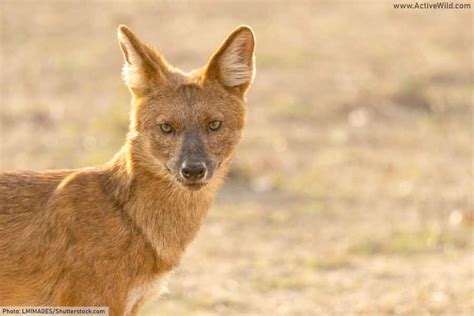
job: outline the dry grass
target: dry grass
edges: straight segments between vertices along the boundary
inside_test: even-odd
[[[114,37],[117,24],[126,23],[163,52],[172,63],[186,70],[203,65],[212,51],[237,24],[251,24],[257,36],[257,79],[249,96],[248,128],[230,176],[197,240],[192,245],[169,284],[170,294],[148,306],[145,315],[434,315],[470,315],[474,314],[473,227],[473,116],[472,11],[395,11],[390,1],[286,3],[282,2],[199,3],[109,2],[31,2],[1,0],[1,51],[0,168],[5,169],[38,169],[75,167],[105,162],[118,148],[125,136],[129,97],[120,79],[121,56]]]

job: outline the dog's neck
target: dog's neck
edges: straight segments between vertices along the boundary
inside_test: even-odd
[[[155,251],[161,262],[172,267],[176,266],[179,262],[181,255],[185,248],[195,236],[209,208],[222,181],[222,176],[217,177],[207,185],[196,191],[191,191],[175,181],[171,181],[166,177],[153,174],[138,164],[134,163],[130,150],[126,144],[106,167],[108,178],[106,190],[112,193],[114,200],[131,219]]]

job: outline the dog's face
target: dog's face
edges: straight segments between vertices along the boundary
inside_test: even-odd
[[[123,73],[125,81],[132,93],[134,99],[132,113],[130,136],[130,142],[136,158],[148,171],[176,182],[191,190],[199,189],[211,181],[220,171],[221,167],[227,165],[240,138],[245,118],[245,107],[244,96],[254,77],[254,39],[252,31],[247,27],[239,27],[232,33],[211,58],[206,67],[187,75],[169,66],[155,50],[141,42],[128,28],[121,26],[118,34],[125,61]]]
[[[217,168],[228,160],[232,154],[239,140],[244,121],[244,106],[243,102],[215,84],[207,84],[202,86],[183,84],[179,86],[171,86],[151,91],[139,101],[135,112],[136,136],[142,154],[146,156],[143,162],[152,168],[161,167],[154,171],[161,174],[168,173],[175,180],[191,189],[197,189],[208,183],[212,179]]]

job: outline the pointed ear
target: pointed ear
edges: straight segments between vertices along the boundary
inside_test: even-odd
[[[253,80],[255,72],[255,58],[254,54],[255,42],[254,34],[249,26],[240,26],[231,33],[218,50],[214,53],[209,62],[205,73],[206,79],[216,79],[225,87],[236,91],[243,96],[251,84]]]
[[[124,65],[122,71],[122,76],[125,83],[134,93],[139,94],[148,88],[153,81],[164,79],[164,74],[166,70],[166,63],[162,57],[152,48],[144,43],[125,25],[120,25],[118,28],[118,41],[124,57]]]

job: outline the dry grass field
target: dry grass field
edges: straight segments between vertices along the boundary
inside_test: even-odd
[[[100,164],[110,158],[123,142],[128,123],[129,95],[119,76],[123,58],[116,42],[116,25],[124,23],[160,50],[171,63],[186,71],[204,65],[213,50],[238,24],[250,24],[257,36],[257,78],[248,96],[248,126],[230,175],[198,236],[169,282],[169,294],[148,305],[143,315],[273,315],[474,315],[473,96],[473,10],[394,10],[391,1],[255,1],[230,2],[24,1],[0,0],[1,19],[0,102],[0,169],[32,169],[71,168]]]

